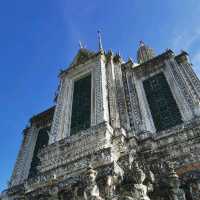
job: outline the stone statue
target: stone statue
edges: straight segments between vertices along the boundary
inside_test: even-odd
[[[78,196],[78,187],[75,187],[74,190],[73,194],[74,192],[73,196],[73,200],[79,200],[80,198]]]
[[[174,166],[174,165],[175,164],[167,162],[169,163],[167,163],[168,170],[169,192],[170,193],[169,196],[170,200],[186,200],[184,191],[180,188],[180,181],[178,176],[175,171]]]
[[[129,167],[130,169],[133,162],[136,158],[136,150],[135,149],[131,149],[129,155],[129,162],[128,160],[129,164]]]
[[[122,181],[123,179],[123,174],[124,174],[123,170],[117,165],[118,164],[114,162],[114,168],[112,174],[107,177],[106,187],[105,191],[106,195],[106,199],[109,200],[113,200],[117,199],[116,188]]]
[[[90,165],[87,171],[85,176],[86,180],[86,185],[87,185],[85,190],[84,193],[84,200],[104,200],[100,197],[99,193],[99,189],[96,183],[96,181],[97,171],[95,171]]]
[[[153,173],[149,168],[146,173],[147,178],[146,181],[146,185],[148,189],[148,193],[150,193],[154,191],[154,189],[155,177]]]
[[[130,170],[129,175],[133,182],[133,183],[130,187],[130,192],[125,194],[121,199],[122,200],[150,200],[147,194],[148,190],[148,187],[145,185],[143,183],[146,177],[145,173],[143,171],[139,166],[137,161],[133,160],[130,166]]]
[[[190,192],[193,199],[194,200],[199,200],[200,198],[200,183],[197,181],[193,182],[190,184]]]
[[[135,176],[135,181],[136,183],[134,185],[134,192],[136,199],[141,200],[150,200],[147,194],[148,190],[148,187],[145,185],[143,183],[146,177],[146,176],[142,169],[139,168],[138,162],[134,161],[133,160],[132,166],[132,170]]]
[[[114,198],[115,193],[116,189],[116,185],[118,181],[118,177],[115,175],[111,176],[113,175],[111,175],[107,177],[106,187],[105,191],[106,197],[106,199],[110,200]]]

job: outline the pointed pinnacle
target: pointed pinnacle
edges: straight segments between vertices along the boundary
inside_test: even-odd
[[[99,50],[102,50],[103,49],[102,40],[101,34],[100,30],[97,31],[98,35],[98,40]]]
[[[144,46],[145,45],[143,41],[142,40],[139,42],[139,46]]]

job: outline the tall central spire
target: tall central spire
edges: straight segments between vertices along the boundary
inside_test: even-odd
[[[140,41],[139,47],[137,53],[137,60],[139,64],[143,63],[153,58],[154,56],[155,58],[155,54],[154,50],[147,45],[142,41]]]

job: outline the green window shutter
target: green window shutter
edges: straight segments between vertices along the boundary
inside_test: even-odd
[[[175,99],[174,99],[169,86],[165,77],[163,73],[160,73],[148,79],[143,82],[144,88],[149,106],[150,108],[154,123],[157,130],[157,131],[161,131],[172,127],[178,124],[182,123],[181,115],[180,113],[177,105]]]
[[[91,115],[91,75],[88,75],[88,76],[74,82],[73,102],[72,106],[71,125],[71,135],[75,134],[78,132],[82,130],[88,129],[90,127]]]

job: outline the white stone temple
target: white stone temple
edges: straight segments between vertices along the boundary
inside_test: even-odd
[[[0,199],[5,200],[132,200],[200,200],[200,82],[194,71],[187,53],[183,51],[177,55],[169,49],[159,55],[154,54],[154,50],[141,41],[137,53],[137,63],[131,60],[125,61],[121,56],[110,51],[105,52],[100,43],[98,52],[94,52],[81,47],[70,65],[59,74],[60,81],[55,100],[54,106],[32,117],[28,127],[24,130],[23,139],[8,188],[2,192]]]

